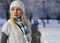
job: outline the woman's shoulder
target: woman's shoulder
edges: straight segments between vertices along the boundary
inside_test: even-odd
[[[10,24],[10,20],[8,20],[8,22],[7,20],[3,26],[4,27],[11,25]]]
[[[10,22],[10,20],[8,20],[3,26],[1,31],[5,33],[7,35],[8,35],[11,29]]]

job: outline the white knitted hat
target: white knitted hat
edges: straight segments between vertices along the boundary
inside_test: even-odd
[[[23,12],[24,15],[25,13],[25,7],[23,2],[18,0],[13,1],[10,5],[10,11],[11,9],[11,8],[15,6],[21,8]]]

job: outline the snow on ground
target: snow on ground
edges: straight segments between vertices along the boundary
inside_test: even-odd
[[[51,20],[53,19],[49,20],[49,24],[57,24],[59,20]],[[2,26],[6,21],[6,19],[0,19],[0,26]],[[39,24],[43,24],[42,21],[43,20],[38,19],[37,20]],[[28,20],[30,24],[34,24],[34,20],[32,18],[31,22]],[[45,20],[44,21],[47,25],[47,20]]]
[[[2,27],[0,27],[0,43],[1,43],[1,31]]]
[[[60,22],[60,20],[56,20],[50,19],[49,22],[49,24],[58,24],[56,23]],[[39,24],[43,24],[42,21],[43,20],[38,19],[37,20]],[[32,19],[31,22],[28,20],[30,24],[34,24],[34,19]],[[47,24],[47,20],[45,18],[44,22]]]
[[[41,33],[42,34],[41,37],[41,42],[44,43],[60,43],[60,24],[46,24],[46,25],[45,29],[42,25],[38,25],[38,29]]]
[[[6,21],[6,19],[0,19],[0,26],[4,26],[3,25]]]

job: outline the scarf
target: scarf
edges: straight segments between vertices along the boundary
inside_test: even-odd
[[[29,33],[29,29],[28,28],[22,20],[21,18],[17,18],[19,19],[15,19],[16,24],[20,27],[20,28],[23,33],[22,26],[24,29],[25,34],[27,34]]]

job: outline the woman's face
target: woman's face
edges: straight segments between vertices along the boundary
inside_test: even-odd
[[[15,19],[16,18],[18,18],[22,16],[23,12],[21,9],[22,8],[16,7],[15,6],[11,8],[10,11],[11,17]]]

